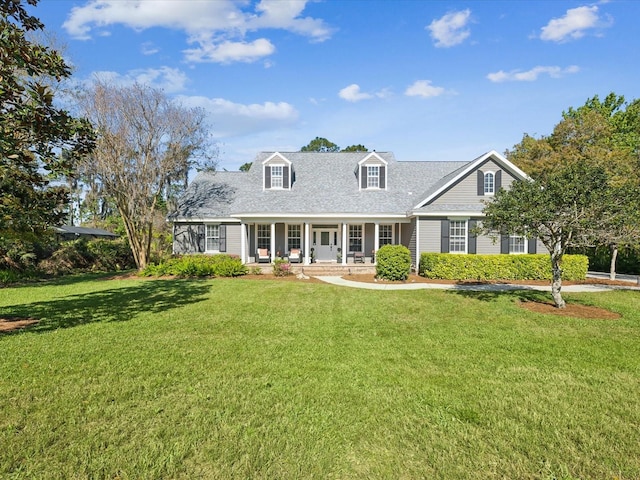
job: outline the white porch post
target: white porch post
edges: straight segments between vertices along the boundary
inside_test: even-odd
[[[246,227],[244,223],[245,222],[241,222],[240,227],[241,231],[240,232],[241,254],[240,259],[241,257],[241,261],[242,265],[247,263],[246,240]]]
[[[342,252],[342,265],[346,265],[347,263],[348,246],[347,243],[347,223],[342,223],[342,246],[341,244]]]
[[[309,266],[310,262],[310,227],[308,222],[304,222],[304,264]]]
[[[379,250],[379,222],[375,222],[374,227],[374,249],[375,253],[373,254],[377,255],[377,251]],[[376,258],[376,262],[377,264],[377,260]]]
[[[276,251],[275,250],[275,224],[273,221],[270,225],[270,248],[272,264],[274,262],[275,258]]]

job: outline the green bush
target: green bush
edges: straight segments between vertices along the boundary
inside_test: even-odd
[[[86,271],[98,271],[103,272],[127,270],[136,267],[127,239],[123,238],[113,240],[81,238],[77,240],[62,242],[49,258],[42,260],[38,266],[44,273],[51,275],[61,275]]]
[[[141,271],[139,275],[146,276],[164,276],[168,275],[186,277],[234,277],[247,274],[247,267],[241,263],[240,259],[236,256],[224,254],[219,254],[215,255],[187,255],[174,257],[158,264],[151,264]]]
[[[280,277],[287,276],[292,274],[291,268],[291,264],[287,260],[276,258],[273,264],[273,274]]]
[[[438,253],[422,253],[420,260],[419,274],[427,278],[457,280],[552,280],[552,271],[549,255],[542,254],[512,255],[497,254],[493,255],[473,255]],[[562,267],[563,271],[562,279],[575,281],[586,279],[588,267],[588,260],[586,256],[580,255],[564,255]]]
[[[376,252],[376,277],[388,280],[406,280],[411,272],[411,255],[409,249],[402,245],[384,245]]]

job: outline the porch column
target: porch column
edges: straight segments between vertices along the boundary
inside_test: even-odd
[[[240,227],[240,241],[241,253],[240,257],[241,261],[242,264],[246,264],[247,257],[246,253],[246,227],[244,223],[245,222],[241,222]]]
[[[342,223],[342,240],[341,244],[342,252],[342,265],[346,265],[347,263],[348,246],[347,241],[347,223]]]
[[[377,257],[377,256],[377,252],[379,249],[379,222],[375,222],[374,227],[374,249],[376,257]],[[377,258],[376,258],[375,264],[376,262],[377,264]]]
[[[309,266],[310,262],[310,227],[308,222],[304,222],[304,264]]]
[[[275,224],[273,221],[270,225],[270,248],[272,263],[274,262],[275,258],[276,251],[275,248],[275,240],[276,242],[275,235]]]

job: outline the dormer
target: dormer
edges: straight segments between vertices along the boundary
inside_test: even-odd
[[[372,152],[360,161],[357,168],[357,176],[359,180],[359,190],[386,190],[387,186],[387,162],[376,153]]]
[[[276,152],[263,161],[263,188],[266,190],[288,190],[291,188],[292,180],[292,163],[280,153]]]

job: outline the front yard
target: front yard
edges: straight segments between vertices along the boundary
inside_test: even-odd
[[[0,289],[0,317],[34,318],[38,323],[16,332],[0,334],[0,478],[433,478],[640,479],[640,294],[628,291],[566,295],[569,302],[601,307],[620,315],[618,319],[583,319],[533,313],[518,306],[521,300],[548,300],[547,292],[369,291],[314,283],[243,279],[187,280],[110,280],[78,277],[51,283]]]

